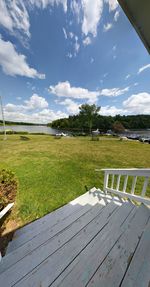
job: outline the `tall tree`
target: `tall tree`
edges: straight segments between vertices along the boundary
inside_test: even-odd
[[[87,123],[89,130],[90,134],[92,129],[93,124],[93,120],[97,117],[100,110],[100,107],[97,107],[95,104],[91,105],[86,104],[82,104],[79,108],[80,112],[79,111],[79,116],[84,123]]]

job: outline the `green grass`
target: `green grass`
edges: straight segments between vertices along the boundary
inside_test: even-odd
[[[99,141],[92,142],[88,137],[54,139],[52,136],[30,136],[30,141],[21,141],[19,136],[15,135],[10,135],[5,142],[0,135],[0,168],[8,168],[14,171],[19,181],[19,189],[17,195],[15,212],[14,214],[15,220],[21,220],[21,225],[40,217],[49,212],[61,206],[85,192],[85,184],[89,187],[103,187],[103,173],[96,173],[95,168],[130,168],[128,167],[143,168],[150,167],[150,145],[132,141],[122,142],[117,139],[113,139],[107,140],[103,138]]]

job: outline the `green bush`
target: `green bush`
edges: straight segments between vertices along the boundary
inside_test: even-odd
[[[2,169],[0,172],[0,184],[11,183],[13,180],[14,182],[15,175],[11,170],[7,169]]]
[[[0,170],[0,209],[10,202],[14,201],[14,199],[16,195],[18,184],[18,182],[15,176],[14,172],[8,169],[4,169]]]

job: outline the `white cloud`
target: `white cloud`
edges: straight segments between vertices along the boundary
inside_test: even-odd
[[[109,11],[112,12],[110,11],[115,11],[119,5],[118,1],[116,0],[104,0],[106,4],[107,2],[109,6]]]
[[[69,38],[67,37],[67,33],[64,27],[63,26],[63,31],[65,39]]]
[[[104,24],[103,29],[104,27],[104,32],[106,32],[110,30],[111,28],[112,30],[113,24],[111,23],[106,23],[108,24]]]
[[[88,35],[83,41],[83,45],[86,46],[91,44],[91,42],[92,42],[90,37]]]
[[[116,106],[112,106],[106,105],[108,106],[102,106],[100,112],[100,114],[106,116],[110,116],[108,115],[114,116],[118,114],[122,114],[122,115],[126,113],[126,111],[120,108],[114,107]]]
[[[60,82],[56,85],[54,86],[50,86],[49,88],[49,92],[56,95],[56,96],[63,97],[79,99],[83,99],[98,98],[96,97],[100,94],[99,93],[98,91],[90,91],[87,89],[86,89],[79,87],[71,87],[70,83],[67,81],[65,82]]]
[[[139,69],[138,74],[139,74],[145,70],[150,68],[150,64],[148,64],[144,66]]]
[[[4,41],[4,40],[0,38],[0,64],[4,73],[8,75],[14,76],[17,75],[24,76],[28,77],[33,78],[45,79],[45,74],[41,74],[36,71],[35,69],[30,67],[26,61],[26,57],[22,54],[17,53],[14,46],[13,45],[10,41]]]
[[[64,101],[58,103],[60,104],[64,106],[65,106],[66,109],[69,114],[78,114],[79,110],[79,106],[81,106],[73,101],[74,100],[69,99],[65,99]]]
[[[28,109],[41,109],[46,108],[48,107],[48,103],[45,99],[45,98],[38,96],[40,95],[34,94],[30,97],[30,99],[25,101],[26,107]]]
[[[112,49],[114,51],[116,51],[117,46],[115,44]]]
[[[78,0],[76,1],[77,0],[72,0],[71,3],[70,7],[71,7],[72,12],[76,15],[78,23],[79,23],[80,19],[81,7],[81,2],[80,4]]]
[[[96,102],[99,96],[116,97],[122,95],[128,91],[129,89],[129,87],[127,87],[123,89],[115,88],[109,89],[105,89],[93,91],[88,91],[90,90],[79,87],[72,87],[68,81],[64,82],[59,82],[57,85],[49,87],[49,92],[59,97],[63,97],[75,99],[85,99],[89,101],[91,103]]]
[[[33,94],[30,98],[29,100],[24,101],[24,103],[19,105],[14,105],[16,104],[9,103],[4,106],[4,112],[6,121],[7,120],[28,122],[39,123],[45,123],[50,122],[56,119],[66,117],[69,115],[60,111],[54,111],[48,108],[48,102],[44,99],[46,98],[41,97],[36,94]]]
[[[69,35],[71,39],[75,36],[74,35],[73,32],[69,32]]]
[[[28,113],[24,111],[17,111],[14,107],[14,111],[9,111],[5,110],[5,119],[7,120],[20,122],[20,121],[24,122],[37,123],[45,124],[57,119],[64,118],[68,117],[68,114],[60,111],[56,111],[48,109],[43,109],[42,111],[38,112]]]
[[[129,73],[125,78],[126,80],[132,76],[130,75]]]
[[[115,13],[114,17],[114,21],[117,22],[120,14],[121,13],[117,10]]]
[[[75,50],[75,54],[77,54],[78,53],[80,48],[80,44],[76,41],[74,46]]]
[[[17,105],[10,103],[6,104],[5,107],[5,111],[10,112],[21,112],[35,110],[39,109],[37,110],[43,109],[48,107],[48,103],[45,99],[45,98],[38,96],[40,95],[34,94],[30,97],[30,99],[29,100],[25,100],[24,103],[24,104]],[[18,99],[21,100],[20,96]]]
[[[104,89],[100,90],[100,95],[110,97],[116,97],[124,94],[129,91],[129,87],[127,87],[123,89],[116,88],[108,89]]]
[[[36,7],[44,9],[49,5],[53,6],[56,5],[62,5],[65,13],[66,11],[67,13],[67,0],[29,0],[30,4],[33,5],[38,6]]]
[[[97,28],[102,15],[103,7],[103,0],[81,0],[82,5],[83,15],[82,30],[83,34],[87,36],[90,32],[95,38],[97,34]]]
[[[74,55],[76,57],[79,51],[80,47],[80,45],[78,41],[78,36],[76,35],[74,35],[75,42],[74,45],[74,52],[75,50]]]
[[[123,102],[123,106],[127,109],[129,113],[136,114],[150,114],[150,93],[144,92],[137,94],[131,96],[126,100]]]
[[[106,78],[108,75],[108,73],[105,73],[103,76],[103,78]]]
[[[72,11],[75,15],[77,19],[78,23],[80,22],[82,26],[82,31],[83,35],[87,36],[90,34],[92,34],[92,36],[96,37],[98,25],[102,15],[103,7],[103,0],[83,0],[79,1],[75,0],[72,0],[70,6]]]
[[[29,37],[30,36],[29,27],[30,29],[29,16],[27,10],[23,1],[19,0],[13,1],[9,1],[1,0],[0,3],[0,24],[12,32],[12,31],[19,30]]]
[[[71,59],[73,56],[71,53],[68,53],[66,56]]]
[[[16,32],[17,31],[22,32],[25,36],[30,37],[30,33],[29,28],[30,30],[30,25],[28,9],[36,7],[39,8],[44,9],[48,6],[61,5],[63,6],[64,12],[67,12],[67,0],[27,0],[29,1],[16,0],[12,1],[0,0],[0,25],[1,25],[10,31],[15,34]]]
[[[6,2],[1,0],[0,3],[0,25],[4,26],[6,28],[11,31],[13,30],[13,22],[10,15],[6,5]]]
[[[5,114],[7,111],[8,113],[13,112],[22,112],[27,109],[25,107],[24,105],[17,105],[10,103],[9,103],[5,105],[4,110]]]
[[[94,58],[91,57],[90,61],[91,65],[94,61]]]

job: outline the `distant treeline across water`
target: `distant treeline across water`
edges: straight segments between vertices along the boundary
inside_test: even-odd
[[[95,115],[92,119],[92,129],[97,129],[97,127],[100,131],[105,132],[112,129],[115,122],[118,122],[122,124],[125,130],[126,129],[133,130],[150,129],[150,115],[130,115],[124,116],[118,115],[114,116],[110,116]],[[79,115],[70,116],[67,118],[60,119],[56,120],[49,124],[48,125],[53,128],[58,129],[64,129],[73,131],[78,130],[88,131],[88,124],[89,126],[88,120],[83,119],[82,115],[78,114]]]
[[[18,125],[31,126],[46,126],[46,124],[37,124],[33,123],[21,122],[5,121],[5,124],[10,126],[13,125],[13,126],[16,125],[14,126]],[[3,125],[3,121],[1,119],[0,121],[0,125]]]

